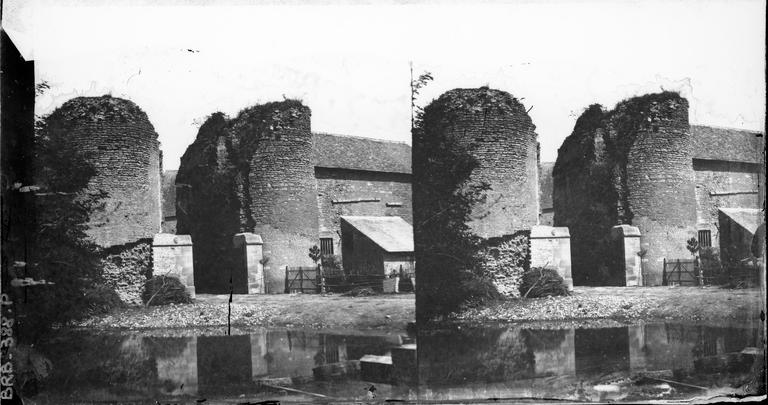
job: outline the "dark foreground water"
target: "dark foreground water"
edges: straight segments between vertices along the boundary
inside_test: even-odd
[[[270,330],[229,336],[176,331],[172,337],[150,334],[108,334],[68,333],[35,348],[21,348],[19,357],[26,356],[26,364],[17,366],[17,378],[26,382],[26,397],[38,403],[98,402],[175,403],[249,403],[268,400],[296,402],[369,399],[369,387],[375,386],[376,400],[395,399],[443,402],[451,400],[502,398],[547,398],[583,401],[629,401],[705,397],[742,391],[762,362],[760,330],[756,327],[724,328],[674,324],[650,324],[624,327],[592,329],[542,329],[534,325],[422,331],[417,336],[393,333]]]

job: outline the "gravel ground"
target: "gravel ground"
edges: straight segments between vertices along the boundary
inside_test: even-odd
[[[240,328],[263,327],[310,328],[345,328],[368,329],[406,330],[407,323],[415,319],[415,295],[407,294],[380,295],[361,297],[347,297],[336,295],[292,294],[235,296],[231,308],[231,326]],[[102,329],[122,328],[127,329],[183,328],[196,328],[226,326],[228,314],[228,295],[198,295],[192,304],[128,308],[84,320],[74,326]]]
[[[600,320],[611,320],[620,322],[666,320],[720,323],[735,323],[760,319],[761,302],[759,289],[749,289],[731,290],[712,287],[703,288],[689,287],[576,287],[572,295],[565,297],[551,297],[502,301],[485,307],[470,309],[454,315],[450,320],[477,322],[573,321]]]

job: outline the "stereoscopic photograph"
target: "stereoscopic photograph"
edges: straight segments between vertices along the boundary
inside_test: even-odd
[[[754,0],[482,0],[111,0],[2,0],[0,56],[2,243],[0,398],[3,404],[127,404],[622,403],[682,403],[749,402],[766,400],[766,251],[765,232],[766,1]]]

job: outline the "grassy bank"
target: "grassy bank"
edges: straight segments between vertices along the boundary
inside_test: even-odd
[[[295,294],[265,295],[235,295],[231,307],[230,323],[234,327],[343,328],[405,330],[407,324],[415,319],[415,298],[412,294],[380,295],[361,297],[350,297],[335,295]],[[128,308],[115,311],[109,314],[93,317],[81,322],[75,326],[102,329],[124,328],[135,329],[226,326],[228,317],[228,295],[198,295],[192,304]]]
[[[714,287],[701,288],[695,287],[576,287],[571,296],[500,301],[484,307],[469,309],[452,316],[449,320],[476,322],[581,321],[591,320],[638,321],[661,321],[665,320],[688,321],[707,323],[735,323],[760,319],[761,301],[759,289],[739,289],[733,290]]]

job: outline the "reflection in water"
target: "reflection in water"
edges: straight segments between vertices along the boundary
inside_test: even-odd
[[[761,341],[758,328],[721,328],[673,324],[650,324],[613,328],[575,329],[524,329],[520,327],[475,328],[420,332],[418,338],[420,398],[426,400],[441,400],[475,398],[545,397],[578,400],[635,400],[699,395],[703,391],[675,383],[693,381],[708,388],[743,384],[753,373],[752,364],[763,361],[755,356]]]
[[[336,398],[363,399],[368,386],[376,384],[378,398],[436,400],[480,398],[545,397],[584,400],[635,400],[699,395],[700,391],[682,386],[668,386],[663,379],[709,387],[739,384],[752,373],[758,350],[760,339],[758,328],[720,328],[672,324],[651,324],[615,328],[587,329],[531,329],[517,326],[421,331],[418,337],[418,369],[415,338],[404,335],[358,335],[300,331],[264,331],[247,335],[160,337],[151,336],[74,334],[63,336],[38,349],[50,359],[55,369],[33,399],[41,403],[153,399],[230,398],[313,400],[322,395]],[[638,375],[652,377],[641,385]]]
[[[364,396],[365,382],[372,381],[392,385],[397,381],[402,384],[409,382],[408,376],[415,371],[415,345],[411,344],[412,360],[403,355],[403,342],[409,340],[408,336],[390,335],[346,335],[280,330],[230,336],[193,336],[174,337],[98,335],[78,333],[60,337],[40,349],[54,364],[54,372],[35,399],[43,403],[83,400],[102,401],[191,397],[239,397],[245,394],[261,394],[267,398],[286,394],[265,385],[308,388],[309,392],[323,392],[335,396],[340,389],[345,398]],[[367,356],[395,358],[406,377],[390,373],[385,380],[377,373],[361,374],[360,359]],[[332,375],[317,372],[317,369],[345,365],[345,372]],[[381,387],[384,393],[396,395],[391,387]]]

